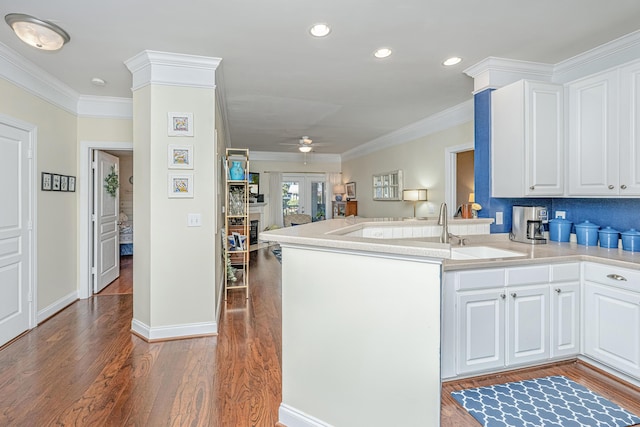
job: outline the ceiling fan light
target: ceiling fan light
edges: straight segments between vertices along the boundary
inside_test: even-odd
[[[50,22],[38,19],[29,15],[23,14],[7,14],[4,19],[22,41],[38,49],[52,51],[59,50],[66,43],[70,41],[70,36],[60,27]]]
[[[307,145],[302,146],[298,147],[299,151],[303,153],[307,153],[311,151],[312,151],[312,147]]]

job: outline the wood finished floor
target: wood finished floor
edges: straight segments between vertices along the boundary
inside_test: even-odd
[[[281,267],[268,248],[251,252],[251,299],[245,300],[243,291],[233,292],[223,308],[219,326],[219,336],[152,343],[148,343],[130,333],[132,310],[132,259],[123,259],[121,277],[93,298],[77,302],[12,343],[0,349],[0,426],[176,426],[271,427],[276,424],[281,395]],[[443,384],[441,427],[479,426],[477,422],[451,398],[450,391],[552,375],[564,375],[598,393],[634,413],[640,414],[640,390],[626,387],[597,371],[578,363],[566,364],[474,378]]]

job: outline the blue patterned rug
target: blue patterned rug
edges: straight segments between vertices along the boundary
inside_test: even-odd
[[[280,247],[275,247],[277,248],[272,249],[272,252],[281,264],[282,262],[282,251]]]
[[[573,427],[595,426],[600,427],[626,427],[640,422],[640,417],[633,415],[617,405],[563,376],[548,377],[464,390],[450,393],[458,402],[485,427],[542,427],[546,426]]]

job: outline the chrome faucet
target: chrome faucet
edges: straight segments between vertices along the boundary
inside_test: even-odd
[[[448,219],[447,207],[446,203],[441,203],[440,210],[437,224],[442,226],[442,230],[440,238],[440,243],[449,243]]]

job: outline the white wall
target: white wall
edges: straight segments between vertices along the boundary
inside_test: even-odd
[[[421,217],[432,217],[437,215],[437,208],[445,199],[445,148],[472,142],[474,138],[473,133],[473,122],[470,121],[433,134],[428,135],[409,142],[384,149],[353,159],[342,162],[343,182],[356,182],[359,217],[408,217],[413,216],[413,203],[398,201],[372,201],[372,175],[401,169],[404,176],[404,188],[428,188],[428,202],[417,203],[416,216]]]

